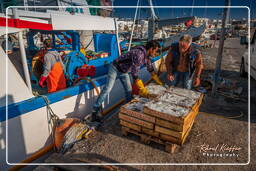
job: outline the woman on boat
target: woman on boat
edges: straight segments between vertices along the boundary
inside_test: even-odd
[[[62,61],[61,56],[57,51],[53,50],[52,49],[52,43],[51,39],[47,39],[44,41],[44,45],[47,50],[48,50],[44,57],[44,71],[39,82],[39,84],[43,89],[45,81],[47,82],[47,86],[48,90],[49,93],[53,92],[66,88],[66,81],[63,68],[64,68]]]
[[[110,92],[114,85],[116,78],[120,78],[120,80],[124,88],[127,102],[132,99],[132,86],[130,80],[129,73],[130,71],[133,78],[135,84],[139,90],[139,94],[144,97],[148,96],[148,90],[144,86],[142,80],[138,78],[138,72],[141,66],[146,65],[147,69],[152,75],[152,79],[156,81],[157,84],[164,85],[160,80],[155,72],[152,64],[150,60],[150,56],[154,56],[158,50],[160,46],[157,41],[152,40],[145,45],[147,46],[138,46],[132,49],[125,54],[120,56],[110,65],[107,77],[107,81],[96,102],[93,107],[93,109],[91,121],[94,122],[94,121],[99,122],[101,121],[99,115],[100,108],[107,95]]]

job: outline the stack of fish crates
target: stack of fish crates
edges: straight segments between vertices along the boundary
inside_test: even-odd
[[[202,103],[203,98],[203,94],[189,90],[178,88],[172,88],[166,89],[161,87],[157,87],[157,85],[149,85],[148,89],[150,93],[155,94],[153,99],[140,98],[136,98],[130,102],[121,107],[119,114],[120,123],[122,130],[123,135],[127,135],[130,133],[140,136],[141,140],[146,143],[150,143],[152,141],[162,144],[166,145],[166,150],[173,153],[173,145],[182,145],[185,141],[193,125],[195,119],[199,111],[200,104]]]

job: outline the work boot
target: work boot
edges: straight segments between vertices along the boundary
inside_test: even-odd
[[[102,121],[99,115],[99,112],[97,111],[93,111],[91,117],[91,122],[97,122],[102,123]]]

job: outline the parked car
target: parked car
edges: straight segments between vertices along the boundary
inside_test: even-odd
[[[256,28],[253,28],[251,31],[251,39],[249,40],[250,44],[250,73],[251,77],[253,77],[256,81],[256,54],[255,49],[256,51],[256,45],[255,41],[256,37]],[[244,77],[247,76],[248,70],[248,64],[249,66],[248,57],[248,49],[243,55],[241,59],[240,72],[240,76]],[[240,44],[245,45],[248,47],[248,40],[246,36],[242,36],[241,39]]]

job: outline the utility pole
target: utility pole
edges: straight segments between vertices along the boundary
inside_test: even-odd
[[[148,41],[153,40],[154,36],[155,28],[155,22],[153,18],[150,18],[148,22]]]
[[[222,27],[220,40],[219,44],[218,53],[216,60],[216,64],[213,81],[214,81],[212,91],[212,95],[214,96],[216,95],[216,91],[219,79],[221,69],[222,55],[224,46],[224,42],[226,30],[227,21],[228,17],[228,14],[230,9],[231,8],[227,7],[231,5],[231,0],[225,0],[225,4],[226,8],[224,8],[222,23]]]
[[[214,42],[212,46],[214,48],[215,48],[216,40],[217,42],[218,30],[219,23],[219,19],[217,16],[216,30],[215,35]],[[221,13],[217,14],[220,16],[223,14]]]

